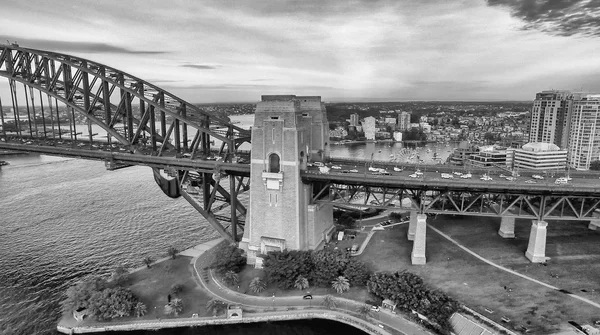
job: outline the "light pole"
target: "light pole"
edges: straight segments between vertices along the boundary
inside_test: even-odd
[[[275,308],[274,303],[275,305],[275,294],[274,292],[272,298],[273,306],[273,310]]]

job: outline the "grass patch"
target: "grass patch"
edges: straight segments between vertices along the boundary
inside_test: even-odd
[[[581,324],[591,323],[598,318],[598,309],[575,299],[495,268],[475,258],[431,230],[427,230],[427,265],[414,267],[409,260],[413,242],[406,240],[408,225],[399,225],[376,233],[360,258],[376,271],[396,271],[406,269],[422,277],[425,282],[444,291],[462,303],[500,324],[502,316],[506,316],[513,321],[507,327],[526,325],[536,334],[548,334],[566,328],[568,320],[577,320]],[[518,239],[504,239],[497,235],[499,219],[477,217],[441,216],[429,217],[428,222],[478,254],[498,264],[548,283],[571,291],[596,302],[600,302],[600,292],[592,293],[591,288],[599,290],[597,279],[600,274],[600,233],[587,230],[587,224],[549,222],[547,256],[552,257],[547,267],[530,263],[524,255],[526,249],[531,221],[517,220],[515,231]],[[492,310],[493,314],[486,312],[485,308]],[[580,292],[585,287],[589,293]],[[557,279],[549,274],[558,275]]]

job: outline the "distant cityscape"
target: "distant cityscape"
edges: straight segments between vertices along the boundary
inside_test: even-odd
[[[445,163],[459,166],[498,167],[514,171],[519,169],[550,170],[564,170],[572,168],[579,170],[600,170],[600,93],[581,93],[559,90],[550,90],[537,93],[533,102],[413,102],[327,103],[331,143],[365,142],[372,141],[390,141],[410,143],[438,143],[461,142]],[[256,105],[252,103],[227,103],[223,104],[201,104],[196,106],[209,113],[225,118],[232,115],[253,114]],[[65,106],[59,106],[53,110],[60,122],[87,123],[84,115],[68,111]],[[16,127],[13,109],[5,106],[3,110],[4,123],[3,128],[8,131]],[[35,106],[35,116],[41,120],[41,107]],[[19,115],[26,116],[28,111],[25,107],[19,107]],[[134,115],[140,115],[139,106],[132,106]]]

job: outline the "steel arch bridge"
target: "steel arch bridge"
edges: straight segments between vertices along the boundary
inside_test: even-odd
[[[51,154],[105,160],[109,169],[136,164],[152,166],[155,179],[163,191],[171,197],[183,196],[220,234],[233,241],[238,237],[238,227],[243,229],[246,208],[238,200],[238,194],[249,189],[249,167],[239,168],[237,161],[245,154],[238,150],[241,144],[250,141],[250,132],[233,124],[229,120],[207,112],[157,86],[132,75],[106,65],[79,57],[53,52],[26,48],[13,44],[0,46],[0,76],[7,78],[11,96],[12,115],[4,116],[0,98],[0,118],[3,140],[0,147],[14,149],[25,144],[36,145],[26,150]],[[220,144],[219,150],[211,152],[211,144]],[[229,206],[232,215],[221,214]],[[21,84],[24,93],[18,94]],[[22,107],[26,107],[27,116],[23,113]],[[104,138],[98,139],[100,133],[105,134]]]

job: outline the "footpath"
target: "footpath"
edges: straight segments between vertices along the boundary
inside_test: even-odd
[[[243,307],[243,318],[229,318],[225,316],[213,317],[193,317],[170,319],[147,319],[84,325],[79,325],[69,322],[62,322],[56,327],[59,332],[67,334],[78,334],[114,331],[155,330],[159,329],[198,326],[298,320],[317,319],[325,319],[344,323],[357,328],[369,334],[388,335],[394,334],[415,335],[431,335],[434,334],[400,315],[393,314],[385,311],[372,311],[370,316],[358,317],[357,309],[362,303],[353,300],[335,297],[337,307],[330,309],[324,309],[323,304],[324,296],[313,295],[313,299],[305,300],[300,296],[276,297],[263,297],[244,294],[232,290],[217,280],[212,270],[208,268],[208,259],[216,252],[214,247],[220,243],[223,239],[216,239],[183,251],[179,254],[191,257],[197,283],[208,293],[218,299],[230,304]]]
[[[316,309],[322,309],[324,296],[313,295],[313,299],[304,300],[301,296],[275,297],[265,297],[243,294],[230,289],[216,279],[213,271],[207,268],[206,260],[214,249],[202,255],[197,258],[194,263],[194,269],[198,278],[199,282],[207,292],[223,301],[233,304],[252,309],[258,308],[264,311],[268,311],[272,313],[282,311],[300,310],[309,311]],[[371,328],[368,333],[388,334],[387,329],[393,329],[397,332],[407,335],[431,335],[432,333],[400,315],[390,313],[383,311],[376,312],[372,311],[370,316],[365,319],[357,318],[351,315],[356,313],[357,308],[364,303],[354,301],[354,300],[335,297],[337,304],[336,309],[324,311],[341,313],[348,317],[354,319],[362,324]],[[356,327],[357,324],[350,324]]]

